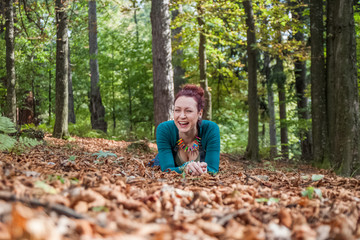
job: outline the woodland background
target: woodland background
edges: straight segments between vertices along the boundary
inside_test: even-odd
[[[360,167],[359,150],[359,98],[358,91],[360,55],[359,45],[360,41],[360,1],[350,0],[331,0],[323,1],[289,0],[228,1],[182,0],[171,1],[163,0],[143,1],[103,0],[93,1],[1,0],[0,8],[0,112],[22,128],[39,128],[53,133],[55,137],[66,138],[70,135],[132,141],[143,139],[154,140],[155,127],[161,122],[170,119],[174,95],[183,83],[198,83],[206,89],[207,107],[205,117],[214,121],[221,127],[221,152],[244,154],[250,160],[269,159],[289,159],[294,162],[306,160],[320,167],[329,167],[346,176],[358,175]]]

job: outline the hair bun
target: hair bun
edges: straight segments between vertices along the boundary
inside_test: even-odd
[[[194,84],[186,84],[182,89],[184,90],[191,91],[197,94],[201,97],[205,96],[204,95],[204,91],[203,88],[200,87]]]

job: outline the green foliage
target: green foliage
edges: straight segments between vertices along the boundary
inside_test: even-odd
[[[68,160],[68,161],[75,162],[76,158],[76,156],[70,156]]]
[[[103,131],[97,130],[93,130],[91,125],[89,121],[82,120],[78,120],[78,123],[76,124],[69,123],[69,127],[68,125],[69,132],[71,135],[75,135],[80,137],[99,138],[106,138],[107,136]]]
[[[105,152],[101,150],[97,153],[92,154],[92,156],[97,156],[97,159],[109,157],[109,156],[112,157],[117,157],[117,155],[108,151],[105,151]]]
[[[1,134],[0,132],[0,151],[4,151],[9,150],[13,148],[17,142],[16,139],[15,139],[4,134]]]
[[[49,175],[48,177],[48,181],[52,182],[55,181],[59,180],[63,185],[65,182],[65,178],[64,180],[63,176],[59,175]]]
[[[307,186],[306,190],[302,191],[301,193],[303,197],[306,197],[311,200],[312,199],[315,197],[319,197],[321,199],[322,197],[322,193],[320,189],[312,187],[312,186],[308,187]]]
[[[2,116],[0,116],[0,151],[9,151],[17,153],[21,153],[27,149],[27,148],[31,148],[41,144],[41,142],[35,139],[27,137],[24,137],[20,136],[17,141],[17,139],[6,134],[15,133],[16,131],[14,123],[12,123],[10,119]]]

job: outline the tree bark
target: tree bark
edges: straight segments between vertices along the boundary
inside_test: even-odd
[[[97,25],[96,4],[96,0],[89,0],[89,6],[88,10],[89,20],[89,42],[90,64],[91,81],[90,102],[91,123],[93,129],[97,129],[101,130],[106,133],[107,131],[107,124],[105,120],[105,109],[102,103],[99,84],[99,70],[97,57],[98,53],[97,36]]]
[[[316,163],[323,165],[329,162],[328,150],[328,145],[329,141],[327,128],[328,128],[327,114],[326,85],[326,73],[324,57],[324,36],[323,9],[323,1],[310,1],[310,21],[311,43],[311,67],[310,71],[311,77],[311,110],[312,120],[313,158]]]
[[[16,85],[15,66],[14,43],[14,19],[13,0],[5,0],[5,17],[6,21],[5,25],[6,27],[5,35],[6,47],[6,59],[7,81],[7,107],[6,116],[11,119],[15,125],[17,121],[16,106]]]
[[[68,91],[69,95],[68,106],[68,119],[69,123],[76,123],[76,118],[74,108],[74,102],[73,89],[72,78],[71,63],[70,44],[69,42],[68,47],[68,67],[69,65],[68,74]]]
[[[198,12],[199,16],[197,19],[200,27],[199,54],[199,60],[200,82],[200,86],[204,89],[205,95],[204,93],[205,101],[205,107],[203,111],[203,118],[209,120],[213,119],[212,118],[212,109],[211,98],[211,94],[208,87],[208,82],[206,74],[206,70],[207,66],[206,61],[206,42],[205,29],[204,31],[205,25],[204,19],[202,16],[204,13],[200,3],[198,5]]]
[[[246,21],[247,29],[247,44],[248,66],[248,92],[249,114],[249,124],[248,139],[248,143],[246,151],[246,156],[254,161],[259,161],[259,151],[258,128],[258,111],[257,88],[257,61],[256,59],[257,55],[257,51],[254,45],[256,44],[255,27],[252,5],[252,0],[244,0],[243,2],[245,13],[247,17]]]
[[[277,156],[277,144],[276,129],[275,114],[274,93],[272,88],[273,82],[270,75],[271,75],[270,62],[271,61],[270,57],[268,53],[264,53],[264,72],[266,80],[267,88],[268,107],[269,115],[269,126],[270,146],[270,158],[273,159]]]
[[[329,118],[329,134],[331,142],[330,149],[332,162],[337,172],[345,176],[350,176],[354,170],[358,171],[360,165],[359,156],[359,105],[357,76],[356,57],[356,47],[353,0],[329,0],[328,5],[329,31],[327,35],[329,39],[327,49],[330,51],[327,59],[330,67],[335,67],[331,69],[328,68],[328,97],[329,101],[328,109],[332,109]]]
[[[287,159],[289,157],[288,136],[287,122],[286,101],[286,88],[285,90],[286,77],[284,73],[283,66],[283,62],[278,56],[276,59],[275,74],[278,87],[279,104],[280,126],[281,149],[281,153],[283,158]]]
[[[169,4],[169,0],[152,0],[151,12],[152,36],[153,69],[153,86],[155,133],[158,125],[162,122],[169,120],[173,116],[174,94],[173,73],[171,59],[172,59],[171,52],[171,36],[170,23]]]
[[[181,89],[181,86],[185,84],[186,83],[185,74],[185,70],[181,65],[184,59],[183,51],[182,48],[178,47],[174,55],[172,56],[173,60],[174,86],[174,92],[175,96]],[[178,27],[174,29],[172,29],[172,42],[173,46],[180,46],[182,41],[182,37],[178,35],[182,32],[182,27]],[[174,21],[179,14],[182,13],[182,5],[180,4],[178,9],[172,11],[172,20]]]
[[[57,138],[64,138],[68,137],[68,71],[68,26],[67,28],[68,21],[67,16],[66,9],[68,2],[63,0],[56,0],[55,4],[56,13],[57,33],[56,56],[56,97],[56,103],[55,116],[56,114],[53,136]]]
[[[304,124],[300,124],[299,135],[302,155],[302,159],[306,160],[310,160],[312,156],[311,136],[310,132],[307,128],[307,124],[306,124],[309,119],[309,115],[307,107],[308,103],[308,99],[305,95],[305,91],[307,86],[306,75],[306,62],[299,58],[295,58],[295,83],[297,100],[298,116],[300,123],[306,123]],[[304,20],[303,13],[303,7],[298,5],[293,13],[294,18],[298,20],[299,24],[303,24]],[[299,31],[295,34],[295,40],[297,41],[304,42],[305,40],[303,32]],[[297,4],[303,4],[303,0],[299,0]]]

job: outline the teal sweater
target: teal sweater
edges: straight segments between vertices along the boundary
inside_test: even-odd
[[[176,172],[181,173],[180,166],[175,166],[175,162],[173,152],[179,138],[179,132],[173,120],[171,121],[167,121],[160,124],[159,125],[156,131],[156,136],[158,151],[158,155],[162,172],[169,169]],[[199,128],[199,132],[198,136],[201,138],[201,142],[202,146],[205,151],[205,161],[207,164],[207,169],[209,173],[214,173],[218,172],[219,167],[220,149],[220,135],[219,128],[217,124],[211,121],[203,120]]]

